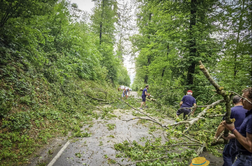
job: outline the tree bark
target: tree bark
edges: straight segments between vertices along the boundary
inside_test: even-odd
[[[165,71],[167,66],[165,66],[162,71],[162,74],[161,76],[163,79]],[[167,46],[167,59],[168,61],[169,49],[169,43]],[[165,60],[165,62],[166,62],[166,61]]]
[[[240,65],[238,65],[239,61],[237,60],[238,56],[237,55],[239,51],[239,47],[240,41],[239,43],[240,39],[240,35],[244,21],[243,22],[244,7],[244,2],[245,4],[244,0],[242,2],[242,8],[241,13],[239,19],[239,23],[237,35],[236,42],[236,46],[234,54],[234,79],[235,81],[237,74],[238,70],[238,66]]]
[[[100,41],[100,45],[102,42],[102,31],[103,21],[103,17],[104,13],[103,15],[104,11],[104,9],[105,3],[104,5],[104,0],[102,0],[102,7],[103,5],[102,10],[101,18],[100,25],[100,37],[99,35]]]
[[[184,132],[188,130],[190,126],[191,126],[200,119],[206,114],[207,110],[216,105],[222,102],[223,102],[223,100],[219,100],[207,106],[202,112],[198,114],[198,116],[187,122],[191,125],[187,128],[188,129],[184,131]]]
[[[195,59],[197,50],[196,47],[196,43],[195,36],[193,31],[194,31],[193,29],[196,24],[196,20],[197,4],[197,0],[191,0],[191,11],[190,18],[189,35],[189,62],[190,64],[188,68],[187,79],[187,85],[193,85],[193,74],[195,73],[195,69],[196,63],[194,59]]]
[[[226,113],[225,118],[227,123],[232,123],[230,119],[231,112],[230,95],[232,95],[232,93],[230,94],[227,92],[226,92],[223,90],[224,88],[218,85],[213,79],[210,75],[206,68],[204,66],[202,62],[200,61],[199,60],[200,65],[200,69],[209,81],[215,88],[218,94],[221,94],[219,95],[223,96],[225,103],[226,109]],[[225,137],[229,136],[228,135],[228,131],[229,130],[225,129],[224,134]]]
[[[149,66],[151,62],[151,56],[149,55],[147,55],[147,66]],[[148,74],[147,72],[144,78],[144,83],[147,84],[148,82]],[[153,13],[149,13],[149,22],[148,27],[150,23],[151,22],[152,14]],[[149,41],[150,39],[150,35],[148,37]],[[150,32],[148,33],[150,34]]]
[[[165,72],[166,66],[165,66],[162,71],[162,73],[161,77],[163,78]]]

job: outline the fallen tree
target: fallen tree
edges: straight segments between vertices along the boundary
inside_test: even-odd
[[[150,121],[157,124],[161,127],[168,132],[170,131],[170,127],[177,126],[184,124],[188,124],[187,129],[182,132],[184,133],[178,133],[182,135],[183,135],[184,138],[188,139],[192,143],[183,144],[183,146],[190,146],[194,145],[195,146],[199,146],[199,148],[197,150],[197,156],[199,156],[203,151],[207,145],[207,143],[203,142],[203,143],[200,141],[194,138],[187,132],[190,128],[193,125],[198,121],[201,119],[204,119],[204,117],[209,109],[215,106],[224,101],[225,100],[219,100],[209,105],[204,106],[207,107],[194,118],[192,118],[186,121],[181,121],[177,123],[173,124],[163,124],[160,122],[154,119],[154,118],[140,110],[135,108],[128,103],[122,100],[121,101],[123,102],[133,109],[146,116],[148,117],[137,117],[125,120],[122,120],[127,122],[129,121],[138,119]],[[137,163],[147,161],[145,160],[143,161],[137,161]],[[193,144],[192,142],[196,143],[197,144]],[[148,160],[151,161],[153,160]],[[216,117],[218,117],[217,115]],[[180,145],[182,145],[181,143]],[[158,157],[157,159],[159,159]]]
[[[200,65],[200,69],[208,80],[214,87],[216,90],[216,92],[224,98],[226,109],[225,119],[227,123],[232,123],[231,119],[230,121],[231,109],[231,97],[233,94],[232,92],[228,92],[224,91],[224,87],[222,87],[215,82],[213,78],[212,78],[207,70],[201,61],[199,61]],[[225,128],[224,135],[226,137],[228,136],[228,132],[230,132],[226,129]]]
[[[148,117],[149,118],[141,117],[137,117],[126,120],[122,120],[124,121],[128,121],[126,122],[133,120],[139,119],[151,121],[159,125],[164,128],[169,129],[170,126],[175,126],[183,124],[189,124],[188,128],[184,132],[188,131],[191,125],[192,126],[196,122],[201,119],[204,118],[205,115],[208,109],[209,109],[224,101],[225,100],[219,100],[211,104],[206,106],[206,108],[195,117],[185,121],[181,121],[177,123],[171,124],[163,124],[159,122],[149,115],[145,113],[139,109],[137,109],[132,106],[128,103],[122,100],[120,100],[129,106],[133,109],[144,115]],[[218,117],[217,114],[216,117]]]
[[[145,116],[146,117],[137,117],[129,119],[123,120],[129,122],[127,121],[135,120],[137,119],[150,121],[157,124],[169,135],[171,131],[172,127],[178,127],[184,125],[186,125],[186,129],[181,132],[173,130],[172,132],[182,136],[190,141],[192,141],[184,144],[178,143],[174,145],[167,145],[171,147],[179,145],[184,146],[192,146],[194,147],[199,146],[199,147],[196,152],[197,156],[199,156],[203,151],[207,145],[207,143],[203,141],[203,142],[196,139],[189,132],[190,129],[191,131],[191,127],[195,125],[199,121],[207,118],[206,115],[208,110],[223,102],[225,103],[225,110],[226,114],[212,114],[208,117],[212,118],[216,117],[225,116],[227,123],[232,123],[232,120],[230,119],[231,109],[231,96],[237,93],[230,91],[225,91],[224,88],[217,84],[212,78],[205,67],[204,66],[200,60],[200,69],[203,73],[205,76],[214,87],[216,91],[216,93],[214,96],[217,94],[222,96],[224,98],[207,105],[197,106],[198,107],[205,107],[204,110],[199,113],[196,117],[192,117],[188,120],[181,121],[173,124],[164,124],[161,122],[152,117],[148,114],[140,110],[135,108],[128,103],[124,101],[120,100],[123,102],[133,109]],[[157,160],[167,158],[163,156],[160,158],[138,161],[131,164],[135,164],[141,162]],[[228,132],[229,131],[225,131],[224,135],[227,136]],[[210,100],[214,97],[212,96]],[[211,145],[216,145],[212,143]],[[191,109],[193,108],[192,106]]]

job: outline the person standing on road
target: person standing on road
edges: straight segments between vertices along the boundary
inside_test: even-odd
[[[244,108],[248,110],[245,116],[246,116],[243,122],[239,128],[239,130],[237,130],[234,124],[235,123],[228,124],[224,121],[223,123],[226,129],[230,130],[233,134],[229,134],[227,138],[229,139],[234,138],[236,139],[236,144],[238,153],[236,161],[234,162],[232,166],[251,166],[252,164],[252,87],[243,90],[242,99],[243,108]]]
[[[126,100],[128,98],[129,94],[129,89],[127,88],[125,92]]]
[[[192,90],[188,90],[187,93],[187,95],[183,96],[182,100],[180,102],[180,108],[178,110],[176,114],[176,117],[179,118],[179,116],[182,112],[183,114],[183,119],[186,119],[186,115],[189,115],[191,112],[191,107],[194,106],[192,114],[193,115],[196,108],[196,100],[192,95],[193,91],[192,93]]]
[[[124,87],[122,94],[122,98],[123,100],[125,96],[126,97],[127,92],[125,88]]]
[[[146,96],[149,96],[151,94],[147,93],[147,90],[149,87],[147,84],[142,92],[142,101],[141,105],[139,109],[142,109],[143,104],[146,108]]]
[[[130,91],[128,87],[127,92],[127,96],[130,96]]]
[[[240,126],[245,118],[245,116],[247,112],[247,110],[243,108],[242,102],[242,98],[237,95],[235,96],[234,96],[232,101],[234,105],[235,106],[231,108],[231,112],[230,119],[236,118],[234,123],[236,131],[237,130],[239,130]],[[231,166],[235,159],[238,153],[237,150],[235,142],[235,139],[230,139],[228,144],[225,145],[223,152],[223,158],[224,162],[223,166]],[[221,123],[218,128],[214,138],[217,139],[222,131],[225,129],[225,126]]]

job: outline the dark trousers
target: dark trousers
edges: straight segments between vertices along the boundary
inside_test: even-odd
[[[238,154],[237,156],[237,160],[234,162],[232,166],[251,166],[252,164],[252,155],[246,155]]]
[[[223,166],[232,166],[232,164],[233,164],[236,157],[238,153],[236,147],[235,142],[234,140],[230,140],[228,144],[225,145],[223,152],[223,158],[224,162]]]
[[[183,114],[183,119],[186,119],[186,115],[188,115],[189,117],[191,110],[192,109],[188,109],[181,107],[183,108],[178,109],[177,113],[178,117],[182,112]]]

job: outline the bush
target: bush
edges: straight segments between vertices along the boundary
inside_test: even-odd
[[[13,131],[21,131],[25,129],[29,129],[31,126],[31,118],[29,114],[30,113],[24,112],[18,112],[20,113],[13,114],[8,117],[8,120],[7,118],[2,121],[2,128],[8,128]]]
[[[0,90],[0,107],[1,105],[0,110],[0,118],[1,118],[7,115],[10,110],[11,110],[12,107],[11,103],[12,105],[13,100],[13,96],[11,91],[7,91],[3,89],[4,90]]]

